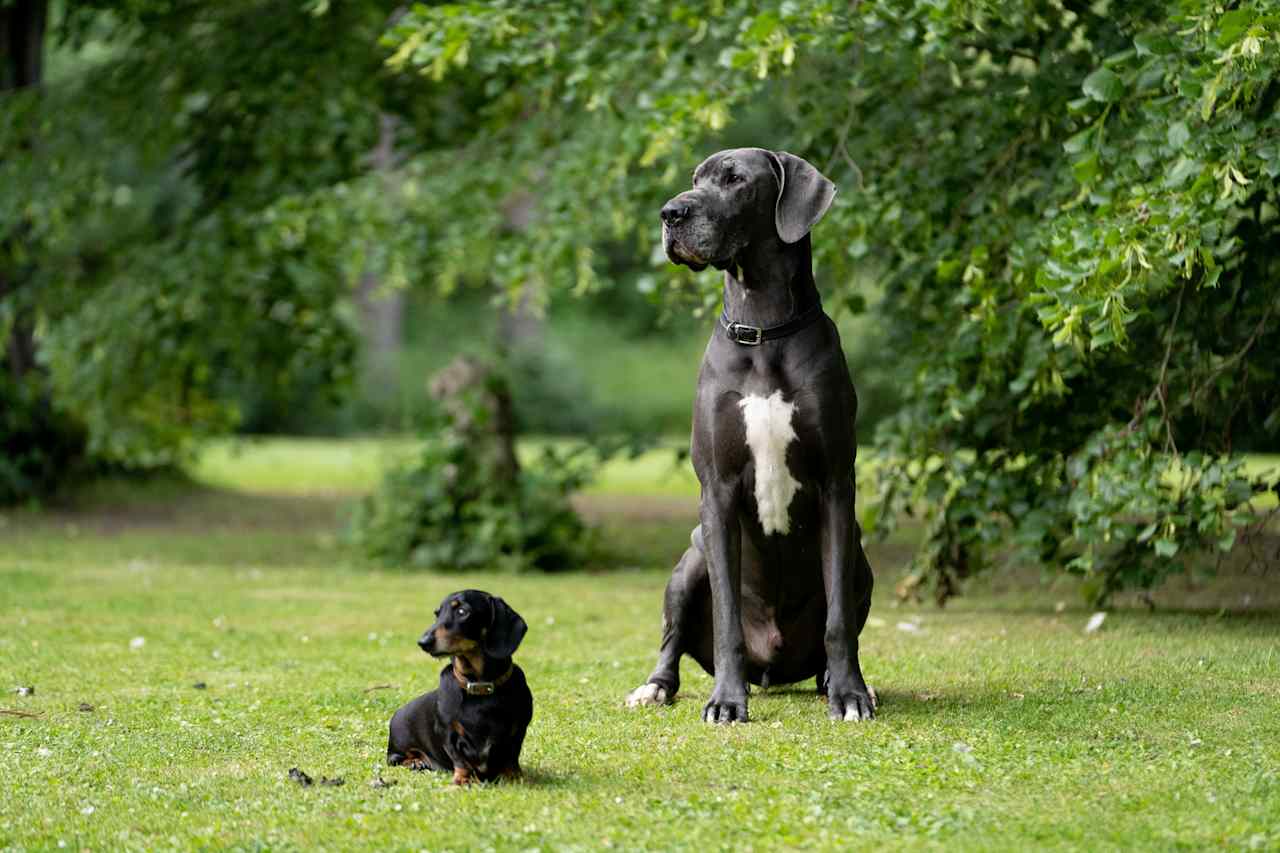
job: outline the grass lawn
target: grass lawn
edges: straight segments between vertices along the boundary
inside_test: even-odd
[[[881,581],[863,644],[863,664],[882,701],[879,718],[868,724],[830,723],[809,684],[753,695],[750,724],[713,729],[697,719],[712,682],[687,660],[681,700],[671,708],[627,711],[620,700],[652,667],[659,631],[661,594],[670,563],[684,546],[692,517],[691,486],[658,455],[617,466],[582,502],[629,551],[628,568],[554,576],[414,574],[370,566],[345,548],[338,533],[347,500],[376,480],[385,443],[271,442],[214,449],[193,471],[198,482],[99,487],[70,508],[0,514],[0,849],[348,849],[847,848],[863,844],[943,848],[1280,847],[1280,611],[1255,604],[1247,611],[1179,609],[1176,589],[1161,610],[1118,609],[1095,634],[1082,631],[1089,615],[1064,586],[987,585],[943,610],[893,605],[891,587],[907,556],[901,545],[871,549]],[[443,594],[468,585],[497,591],[524,615],[531,629],[517,656],[535,692],[535,717],[525,748],[526,783],[456,790],[442,776],[383,767],[387,721],[397,706],[435,683],[439,666],[413,645]],[[301,788],[286,777],[294,766],[346,784]],[[379,773],[392,787],[369,786]]]

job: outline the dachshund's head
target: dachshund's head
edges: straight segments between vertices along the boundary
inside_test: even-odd
[[[478,590],[464,590],[447,595],[435,612],[436,621],[421,637],[418,644],[425,652],[437,657],[456,655],[474,655],[478,652],[491,659],[511,658],[527,631],[527,624],[503,599]]]

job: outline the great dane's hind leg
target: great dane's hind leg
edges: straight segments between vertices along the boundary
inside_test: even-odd
[[[625,702],[628,707],[668,704],[673,703],[680,684],[679,668],[681,657],[690,647],[689,631],[696,630],[697,615],[702,611],[704,598],[709,592],[706,560],[701,548],[701,529],[696,527],[691,536],[691,545],[677,564],[667,585],[664,598],[663,633],[657,664],[645,683],[628,694]]]
[[[875,705],[862,674],[858,657],[858,635],[869,610],[873,579],[870,567],[861,545],[859,528],[854,516],[854,491],[851,477],[829,483],[823,501],[823,573],[828,603],[825,642],[827,655],[829,716],[833,719],[850,721],[873,719]]]

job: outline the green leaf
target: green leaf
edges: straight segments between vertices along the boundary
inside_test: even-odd
[[[1072,164],[1072,171],[1073,175],[1079,184],[1089,184],[1098,174],[1100,169],[1099,164],[1099,155],[1095,152],[1093,152]]]
[[[1105,67],[1098,69],[1086,77],[1082,86],[1083,93],[1095,101],[1103,103],[1114,103],[1124,96],[1125,86],[1123,79],[1113,71]]]
[[[1172,53],[1176,48],[1174,41],[1166,33],[1155,31],[1151,31],[1137,35],[1134,39],[1135,48],[1140,56],[1162,56]]]
[[[1154,549],[1159,556],[1166,558],[1171,558],[1177,554],[1180,546],[1175,540],[1164,538],[1154,540]]]
[[[1095,132],[1095,128],[1090,126],[1069,137],[1063,145],[1064,150],[1068,153],[1079,153],[1085,149],[1093,137]]]
[[[1182,157],[1166,175],[1163,183],[1166,188],[1174,189],[1181,186],[1191,177],[1199,174],[1203,168],[1203,164],[1198,161]]]
[[[1238,9],[1225,13],[1219,20],[1218,25],[1217,46],[1226,47],[1234,42],[1249,29],[1253,21],[1254,12],[1246,9]]]
[[[867,311],[867,302],[865,296],[860,293],[851,293],[845,299],[845,306],[852,314],[861,314]]]
[[[1167,133],[1167,139],[1170,146],[1176,149],[1182,148],[1190,139],[1190,132],[1185,122],[1178,121],[1169,126]]]

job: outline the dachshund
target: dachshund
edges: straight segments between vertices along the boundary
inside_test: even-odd
[[[454,784],[519,778],[519,757],[533,711],[533,698],[522,670],[511,658],[527,631],[527,624],[503,599],[478,590],[464,590],[447,595],[435,612],[436,622],[418,639],[419,648],[434,657],[450,656],[450,663],[441,671],[439,688],[416,698],[398,710],[390,719],[387,764],[419,770],[452,771]]]

